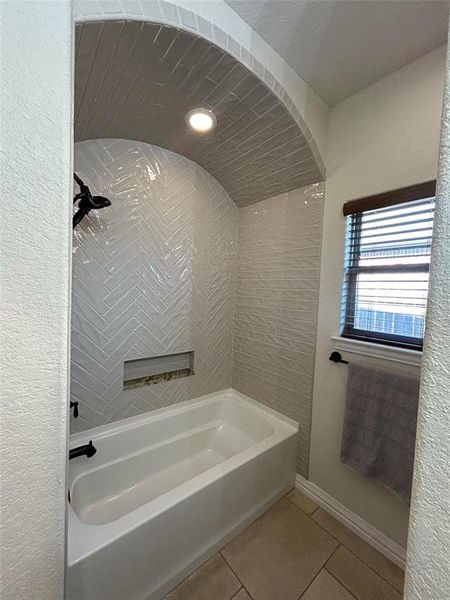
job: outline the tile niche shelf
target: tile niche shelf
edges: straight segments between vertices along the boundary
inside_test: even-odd
[[[162,382],[189,376],[194,374],[194,351],[179,353],[124,361],[124,369],[123,384],[124,390],[137,388]]]

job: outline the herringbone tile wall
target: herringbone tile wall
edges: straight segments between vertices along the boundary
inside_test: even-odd
[[[300,435],[297,471],[306,477],[308,467],[313,374],[318,302],[322,222],[323,183],[312,185],[239,209],[239,254],[236,292],[233,353],[233,388],[253,397],[300,423]]]
[[[72,420],[72,430],[83,430],[231,386],[232,322],[238,227],[238,209],[217,181],[199,166],[180,155],[143,143],[111,139],[81,142],[75,145],[75,170],[95,193],[111,198],[112,207],[88,215],[74,232],[72,322],[72,399],[80,402],[80,417]],[[131,390],[123,391],[123,360],[164,354],[195,350],[195,376]]]
[[[80,417],[72,422],[72,430],[83,430],[231,386],[261,401],[301,423],[297,472],[307,475],[320,262],[323,184],[314,184],[238,210],[222,187],[202,168],[182,156],[145,143],[107,139],[75,144],[75,169],[94,191],[110,198],[113,206],[89,215],[74,232],[72,327],[72,399],[80,402]],[[123,360],[195,350],[195,376],[123,391]]]

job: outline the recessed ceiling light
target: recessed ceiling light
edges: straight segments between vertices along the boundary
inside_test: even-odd
[[[191,110],[186,116],[186,121],[188,125],[194,132],[201,133],[205,133],[211,130],[216,124],[216,118],[213,112],[206,109],[199,108]]]

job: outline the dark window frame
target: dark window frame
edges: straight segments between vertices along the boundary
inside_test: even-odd
[[[347,249],[349,255],[346,259],[345,280],[345,301],[344,310],[345,316],[341,337],[420,351],[423,349],[423,339],[373,331],[362,330],[354,327],[356,308],[357,279],[359,272],[388,273],[406,271],[429,273],[429,264],[380,266],[363,267],[359,266],[360,257],[358,249],[360,245],[362,217],[364,212],[380,208],[384,208],[407,202],[434,197],[436,190],[436,181],[429,181],[424,183],[348,202],[344,204],[343,215],[352,218],[350,245]]]

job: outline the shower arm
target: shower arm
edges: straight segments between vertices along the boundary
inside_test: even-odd
[[[84,182],[80,179],[76,173],[74,171],[73,175],[76,182],[78,184],[80,188],[83,186],[84,186]]]
[[[90,190],[89,189],[75,172],[73,173],[75,182],[76,182],[80,189],[79,193],[74,196],[73,202],[75,205],[75,202],[81,198],[86,194],[90,194]]]

